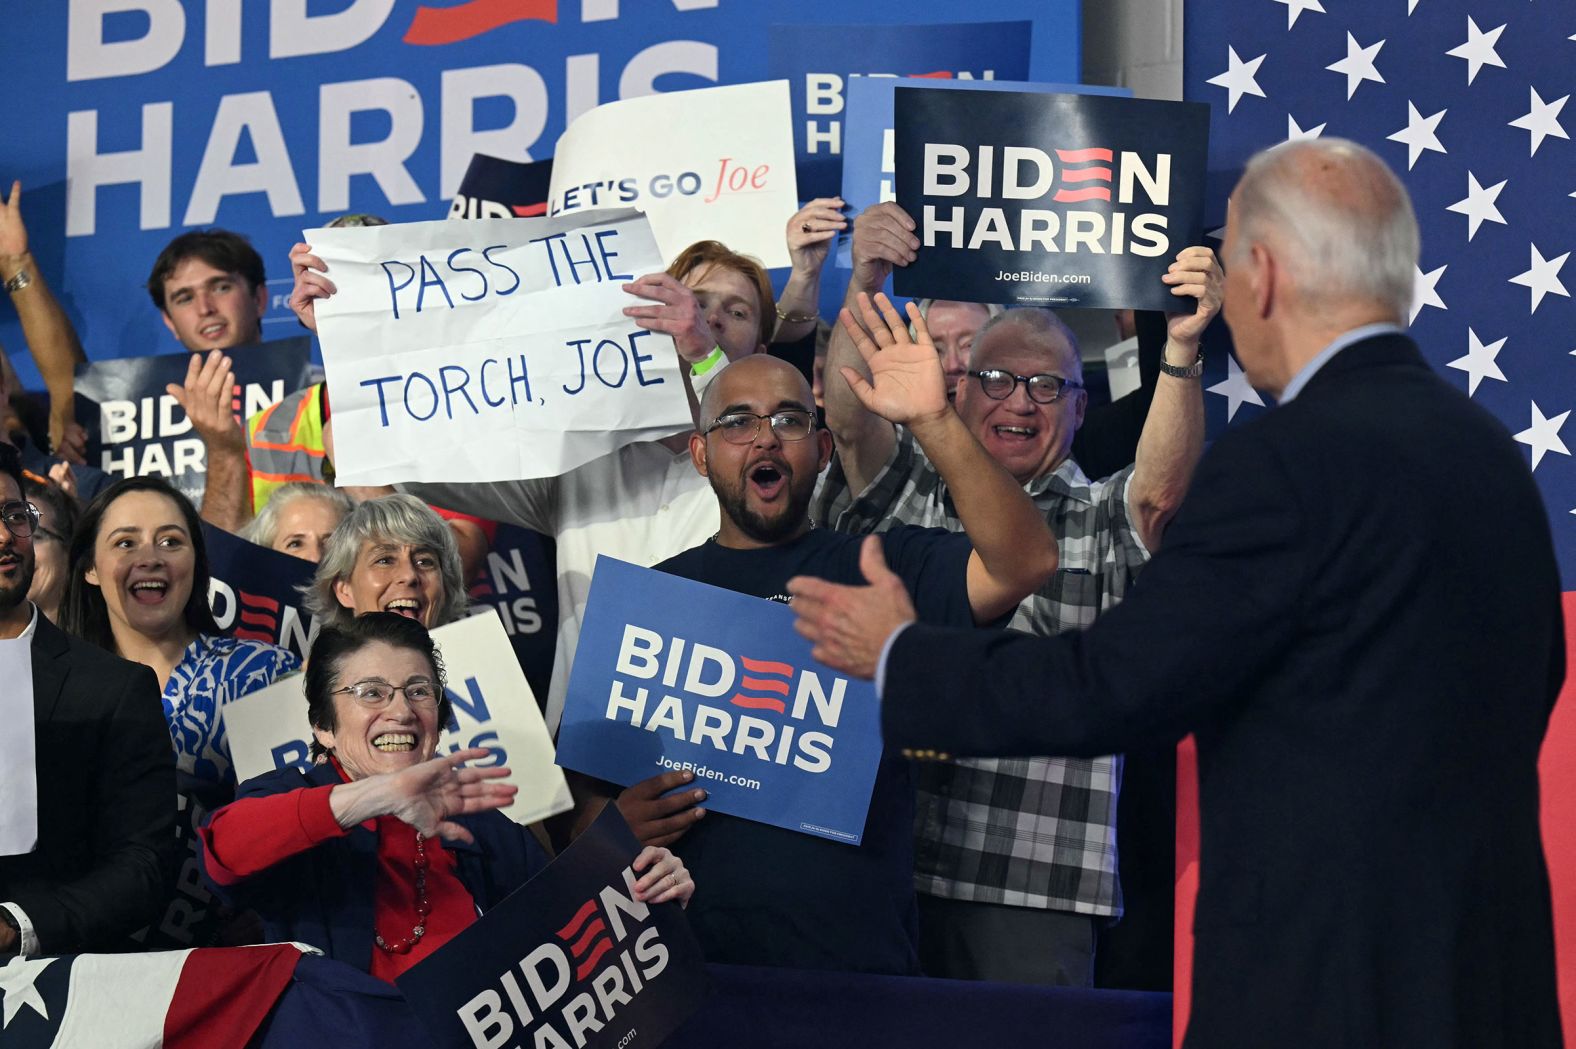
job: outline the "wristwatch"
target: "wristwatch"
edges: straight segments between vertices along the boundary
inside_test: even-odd
[[[1189,366],[1177,366],[1167,363],[1162,355],[1160,363],[1160,369],[1163,373],[1179,379],[1194,379],[1201,376],[1204,368],[1204,358],[1201,351]]]
[[[14,293],[28,287],[32,282],[29,272],[24,268],[11,277],[5,280],[4,284],[5,290],[9,293]]]

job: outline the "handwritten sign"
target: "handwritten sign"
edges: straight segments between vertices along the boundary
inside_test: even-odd
[[[921,245],[915,262],[894,272],[894,289],[901,295],[1061,307],[1172,309],[1176,301],[1160,278],[1178,251],[1201,240],[1209,113],[1207,105],[1078,95],[1042,95],[1014,92],[899,89],[895,93],[895,173],[898,204],[916,220]]]
[[[432,634],[442,654],[447,674],[447,694],[453,709],[437,754],[473,747],[492,748],[491,759],[479,765],[509,765],[512,774],[506,781],[520,788],[514,804],[504,812],[519,823],[531,823],[566,810],[573,804],[561,770],[554,765],[553,749],[537,704],[524,677],[499,617],[489,612],[435,629]],[[237,777],[240,782],[280,767],[308,767],[310,730],[302,674],[289,676],[223,707],[223,715]]]
[[[0,856],[19,855],[31,852],[37,843],[38,831],[35,720],[30,639],[0,640],[0,671],[8,685],[0,691],[0,724],[11,726],[5,747],[0,747],[0,808]]]
[[[624,307],[645,302],[622,291],[622,284],[663,267],[645,218],[629,211],[546,218],[419,223],[306,232],[305,236],[325,262],[339,292],[318,304],[317,316],[334,422],[335,462],[340,484],[371,485],[409,481],[490,481],[555,476],[634,441],[664,436],[690,427],[691,417],[671,339],[645,330],[621,313]]]
[[[561,722],[558,756],[561,765],[627,786],[668,770],[689,770],[708,792],[708,808],[848,844],[860,843],[882,748],[877,702],[870,683],[845,678],[811,659],[809,642],[796,633],[789,607],[603,557],[598,558]],[[671,615],[683,608],[682,622]]]
[[[557,142],[550,189],[549,215],[594,208],[635,207],[647,213],[663,258],[670,261],[696,240],[715,239],[771,268],[789,266],[783,228],[798,206],[787,81],[766,82],[661,93],[607,103],[578,116]]]
[[[428,958],[397,978],[398,986],[434,1044],[449,1049],[497,1049],[532,1046],[565,1049],[656,1049],[711,993],[701,951],[680,907],[673,903],[651,904],[635,899],[633,886],[638,877],[630,866],[642,847],[611,804],[555,861]]]

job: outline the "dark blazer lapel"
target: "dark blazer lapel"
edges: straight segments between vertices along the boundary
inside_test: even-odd
[[[69,671],[69,646],[66,635],[39,613],[31,648],[35,714],[36,721],[42,725],[51,719],[65,686]]]

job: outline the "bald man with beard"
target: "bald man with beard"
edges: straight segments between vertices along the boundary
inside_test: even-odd
[[[713,812],[672,846],[706,888],[690,907],[689,918],[710,962],[914,975],[918,972],[912,850],[913,787],[908,763],[888,752],[879,764],[861,844],[853,846]],[[1042,518],[1010,475],[986,454],[948,406],[941,365],[921,320],[916,320],[918,343],[909,341],[905,322],[882,296],[862,303],[868,334],[844,311],[843,318],[869,364],[871,380],[858,386],[868,408],[909,427],[953,484],[968,526],[965,535],[939,529],[897,528],[884,535],[886,557],[927,622],[960,627],[998,623],[1055,569],[1057,548]],[[722,519],[715,537],[656,566],[659,570],[771,601],[785,601],[788,578],[805,573],[847,583],[861,578],[859,538],[812,527],[807,511],[818,475],[832,454],[832,437],[817,423],[810,385],[794,367],[776,358],[757,356],[734,362],[704,393],[698,430],[689,438],[690,461],[715,492]]]

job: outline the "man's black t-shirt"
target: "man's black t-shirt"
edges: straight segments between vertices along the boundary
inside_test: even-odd
[[[861,845],[853,846],[711,811],[672,847],[690,869],[697,886],[688,914],[709,962],[903,974],[918,974],[912,852],[913,784],[907,763],[886,753],[878,768]],[[729,549],[710,541],[656,565],[658,570],[764,599],[788,601],[786,582],[796,575],[811,575],[847,585],[864,583],[858,562],[862,537],[817,530],[784,545],[752,550]],[[911,593],[920,619],[928,623],[966,627],[974,624],[965,581],[972,546],[964,534],[901,525],[882,535],[886,560]]]

